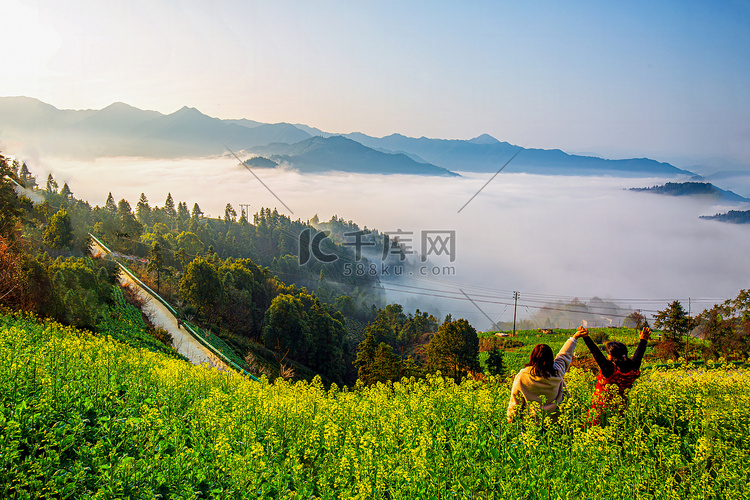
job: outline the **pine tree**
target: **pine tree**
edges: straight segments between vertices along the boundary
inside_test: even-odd
[[[151,208],[148,202],[148,200],[145,194],[141,193],[139,201],[136,207],[136,216],[139,222],[143,224],[150,224],[151,220]]]
[[[116,235],[120,238],[127,238],[134,241],[137,241],[143,231],[143,227],[133,214],[130,204],[125,199],[121,199],[118,203],[117,214],[117,226]]]
[[[108,214],[112,217],[115,217],[117,214],[117,204],[116,204],[111,192],[110,192],[105,203],[105,209]]]
[[[174,201],[172,197],[171,193],[168,193],[163,209],[166,216],[170,223],[175,223],[177,213],[175,207]]]
[[[488,353],[488,358],[486,362],[487,367],[489,374],[503,377],[507,375],[507,370],[503,359],[504,351],[500,349],[495,345]]]
[[[198,220],[202,218],[203,217],[203,213],[200,208],[198,204],[199,203],[195,203],[193,207],[191,215],[192,219]]]
[[[148,255],[149,261],[147,265],[147,271],[152,272],[156,274],[156,283],[157,293],[160,293],[160,285],[161,277],[164,267],[164,259],[161,245],[158,241],[154,241]]]
[[[58,190],[58,185],[56,181],[54,179],[51,173],[48,176],[46,186],[46,191],[49,193],[56,194]]]
[[[21,166],[19,173],[19,177],[23,185],[28,188],[34,188],[36,185],[36,180],[34,176],[30,172],[25,162]]]
[[[228,203],[225,208],[225,214],[224,218],[225,222],[235,222],[237,214],[235,210],[230,203]]]
[[[190,218],[190,213],[187,206],[184,202],[178,202],[177,208],[176,225],[176,229],[181,232],[188,229]]]
[[[384,382],[391,381],[395,382],[400,379],[401,369],[401,362],[400,357],[395,354],[391,345],[384,343],[380,343],[376,349],[374,361],[374,371],[373,375],[376,381]]]
[[[674,354],[678,354],[685,343],[684,339],[692,327],[692,323],[686,312],[679,301],[676,300],[671,303],[663,311],[658,311],[654,318],[654,324],[656,328],[662,330],[662,341],[671,342],[674,346]]]
[[[118,202],[117,209],[117,215],[120,216],[126,215],[128,214],[132,214],[132,209],[128,201],[124,199],[122,199]]]
[[[18,224],[21,213],[19,200],[14,188],[14,184],[10,181],[11,175],[11,171],[4,156],[0,155],[0,235],[13,243],[19,235]]]
[[[179,202],[178,204],[177,215],[178,220],[188,220],[190,217],[190,213],[185,202]]]
[[[458,380],[470,371],[479,371],[478,355],[479,347],[479,340],[475,329],[464,318],[454,321],[443,323],[428,345],[428,370],[433,372],[439,370],[444,375]]]
[[[57,213],[52,216],[49,221],[43,236],[44,243],[51,248],[69,248],[73,243],[73,238],[74,240],[72,225],[70,217],[65,209],[60,209]]]
[[[67,199],[68,199],[72,198],[73,194],[69,188],[68,184],[64,183],[63,187],[60,192],[60,195]]]
[[[401,361],[399,357],[393,353],[393,347],[383,342],[377,345],[376,344],[374,333],[369,329],[365,332],[365,339],[360,343],[354,364],[358,369],[358,379],[365,385],[370,385],[379,382],[394,381],[398,380],[401,375]]]

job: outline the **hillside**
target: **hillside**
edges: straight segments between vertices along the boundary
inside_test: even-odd
[[[320,383],[258,382],[190,364],[55,324],[18,316],[0,315],[0,426],[3,438],[0,442],[0,497],[5,498],[284,498],[346,498],[364,494],[369,498],[428,498],[454,491],[457,498],[545,498],[549,487],[563,498],[633,497],[638,498],[744,498],[750,494],[750,479],[745,461],[749,448],[750,397],[745,389],[750,382],[750,371],[736,368],[730,378],[722,368],[645,372],[629,395],[631,402],[621,418],[608,427],[589,429],[584,423],[594,384],[593,375],[575,370],[568,374],[569,397],[558,425],[541,427],[534,419],[508,424],[503,416],[508,402],[511,381],[496,379],[483,383],[466,380],[459,385],[438,376],[364,388],[326,390]]]
[[[750,224],[750,210],[740,211],[730,210],[729,212],[721,214],[716,214],[712,216],[701,216],[702,219],[716,220],[721,222],[725,222],[737,224]]]
[[[731,191],[724,190],[717,187],[710,183],[704,182],[683,182],[679,183],[669,182],[663,185],[644,188],[631,188],[630,191],[642,192],[646,192],[671,196],[699,196],[711,198],[717,201],[736,202],[750,202],[750,199],[745,198]]]
[[[270,159],[277,163],[285,163],[302,172],[312,173],[316,172],[337,171],[374,174],[396,174],[458,176],[453,172],[431,164],[419,163],[405,154],[395,153],[387,153],[369,148],[353,140],[340,136],[333,136],[328,138],[313,137],[294,144],[274,144],[264,147],[251,149],[256,153],[270,155]]]
[[[243,164],[249,167],[260,168],[274,168],[278,166],[278,163],[274,161],[260,156],[256,156],[244,161]]]

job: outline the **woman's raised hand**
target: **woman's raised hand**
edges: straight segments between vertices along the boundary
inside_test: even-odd
[[[579,326],[576,331],[576,332],[573,337],[573,338],[577,339],[584,336],[588,336],[590,334],[589,333],[588,329],[583,326]]]
[[[651,329],[647,326],[646,325],[639,333],[639,338],[642,340],[648,340],[650,339]]]

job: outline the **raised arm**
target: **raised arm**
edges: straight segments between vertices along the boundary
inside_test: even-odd
[[[520,380],[521,376],[520,371],[516,376],[513,383],[510,396],[509,403],[506,415],[509,423],[512,421],[519,406],[523,405],[525,400],[522,393],[520,389]]]
[[[639,332],[639,336],[640,340],[632,358],[634,365],[635,369],[639,369],[647,346],[648,341],[650,338],[651,330],[649,327],[645,327]]]
[[[598,366],[604,377],[610,377],[614,372],[614,363],[607,359],[593,340],[589,337],[589,333],[587,329],[583,327],[579,327],[576,334],[580,334]]]
[[[565,373],[572,362],[573,354],[577,344],[577,337],[574,336],[568,339],[558,353],[554,361],[554,367],[556,372]]]
[[[590,351],[593,357],[604,377],[610,377],[614,372],[614,363],[606,358],[593,340],[588,335],[583,337],[586,345]]]

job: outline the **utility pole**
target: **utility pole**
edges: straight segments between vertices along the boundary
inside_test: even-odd
[[[246,221],[249,222],[249,213],[251,206],[250,204],[238,204],[241,209],[241,213],[244,212]]]
[[[519,295],[517,291],[514,291],[514,306],[513,327],[513,331],[512,336],[515,337],[516,333],[516,314],[518,295]]]
[[[636,310],[638,311],[639,318],[642,318],[644,322],[644,325],[643,325],[645,328],[645,321],[646,323],[645,315],[644,317],[641,313],[642,310],[640,308]],[[639,324],[636,324],[636,329],[638,329]]]

